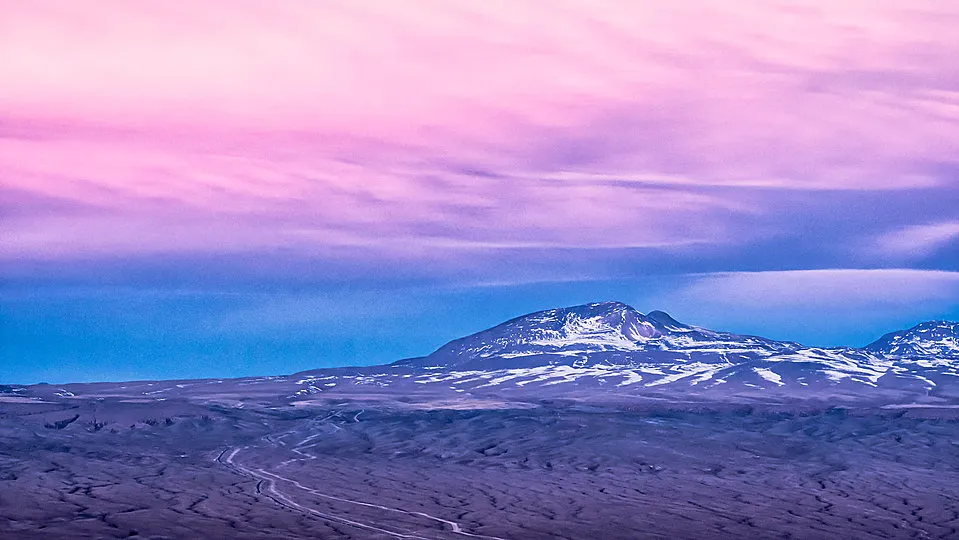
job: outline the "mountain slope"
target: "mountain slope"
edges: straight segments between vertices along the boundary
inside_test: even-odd
[[[864,349],[884,356],[905,359],[922,359],[939,364],[948,364],[950,360],[959,360],[959,323],[946,321],[931,321],[922,323],[909,329],[887,334],[868,346]]]
[[[959,382],[959,363],[929,357],[935,346],[951,351],[957,335],[955,323],[927,323],[909,331],[891,334],[884,339],[893,349],[879,345],[861,349],[847,347],[833,348],[806,347],[800,344],[710,330],[684,324],[657,310],[645,315],[621,302],[604,302],[536,312],[446,344],[429,356],[397,362],[394,366],[427,369],[432,373],[422,376],[423,382],[444,382],[463,388],[485,388],[510,384],[526,387],[549,386],[575,382],[581,385],[599,384],[619,387],[682,387],[699,389],[781,389],[882,387],[926,392],[944,382]],[[906,352],[906,343],[910,345],[908,360],[896,356],[890,350]]]
[[[643,314],[620,302],[605,302],[537,312],[448,343],[426,357],[404,360],[387,365],[317,369],[286,376],[186,381],[151,381],[66,385],[0,386],[0,403],[43,403],[97,394],[131,396],[141,399],[206,399],[232,407],[243,407],[246,400],[271,400],[280,395],[295,407],[323,400],[387,397],[403,408],[411,396],[454,408],[463,402],[520,403],[557,398],[606,402],[638,399],[693,402],[704,400],[766,403],[792,401],[848,402],[947,408],[959,407],[959,359],[954,353],[959,323],[927,322],[908,330],[891,333],[866,348],[820,348],[705,329],[681,323],[661,311]]]
[[[798,344],[714,331],[682,324],[663,312],[655,311],[645,315],[621,302],[603,302],[537,312],[511,320],[484,331],[448,343],[427,357],[405,362],[413,365],[465,369],[487,369],[491,368],[565,364],[575,365],[620,364],[635,359],[665,363],[687,363],[694,362],[725,363],[795,351],[802,347]]]

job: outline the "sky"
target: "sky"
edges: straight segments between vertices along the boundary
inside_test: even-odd
[[[741,1],[461,0],[278,2],[263,0],[80,2],[0,0],[0,296],[0,383],[274,375],[327,366],[376,364],[428,353],[447,341],[534,310],[602,300],[621,300],[644,312],[660,309],[687,323],[817,345],[863,345],[888,332],[931,319],[959,319],[959,31],[959,6],[952,0]]]

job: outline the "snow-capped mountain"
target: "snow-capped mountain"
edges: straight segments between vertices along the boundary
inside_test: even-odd
[[[957,323],[927,323],[905,332],[891,334],[868,348],[823,348],[711,330],[680,323],[661,310],[644,314],[621,302],[603,302],[533,313],[449,343],[428,356],[396,362],[393,367],[413,367],[430,371],[416,382],[449,384],[457,389],[482,388],[511,384],[524,387],[549,386],[572,382],[606,384],[619,388],[675,386],[698,389],[729,388],[878,387],[911,389],[926,392],[944,381],[959,383],[959,356],[954,362],[939,351],[956,351]],[[888,341],[894,349],[883,347]]]
[[[865,348],[871,352],[889,357],[904,359],[921,359],[937,363],[947,363],[951,360],[959,360],[959,323],[946,321],[932,321],[922,323],[909,329],[887,334]]]
[[[822,348],[706,329],[681,323],[661,311],[644,314],[620,302],[604,302],[531,313],[444,345],[430,355],[385,365],[318,369],[282,376],[186,381],[150,381],[56,386],[0,387],[3,400],[18,402],[25,400],[55,401],[105,391],[151,399],[191,396],[242,406],[235,396],[269,399],[279,393],[296,405],[316,399],[350,399],[360,395],[400,396],[399,403],[411,396],[429,396],[430,402],[456,406],[460,398],[517,401],[559,398],[611,400],[632,399],[638,396],[655,400],[743,399],[747,401],[810,400],[871,402],[875,403],[959,406],[959,322],[927,322],[905,331],[891,333],[865,348]]]
[[[727,363],[796,351],[802,348],[799,344],[709,330],[680,323],[664,312],[654,311],[646,315],[621,302],[604,302],[538,312],[511,320],[487,330],[451,342],[425,358],[412,361],[413,365],[487,369],[498,367],[515,367],[548,364],[590,365],[627,363],[631,360],[654,360],[660,363],[690,362]]]

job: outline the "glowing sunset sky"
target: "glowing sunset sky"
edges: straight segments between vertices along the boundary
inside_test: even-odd
[[[534,309],[605,299],[625,300],[644,312],[662,308],[691,323],[818,344],[863,344],[883,333],[930,318],[959,318],[959,9],[953,0],[701,1],[692,2],[456,0],[283,2],[252,0],[90,2],[0,1],[0,382],[269,374],[330,365],[379,363],[428,352],[448,340]]]

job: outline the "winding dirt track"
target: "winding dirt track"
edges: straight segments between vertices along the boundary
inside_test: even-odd
[[[256,487],[257,493],[264,494],[276,503],[287,508],[324,520],[384,534],[398,538],[421,540],[437,540],[452,535],[490,540],[508,540],[500,537],[472,533],[463,529],[459,523],[423,512],[407,510],[331,495],[304,485],[297,481],[260,468],[251,468],[237,462],[237,455],[249,447],[224,449],[214,460],[241,475],[258,480]],[[290,494],[281,491],[277,485],[281,483],[287,484],[299,490],[320,498],[382,511],[402,514],[408,517],[424,519],[449,529],[446,531],[413,532],[392,530],[381,525],[358,520],[317,510],[296,502]],[[294,446],[292,451],[304,457],[297,459],[288,460],[280,465],[286,465],[292,462],[315,458],[315,456],[304,453],[300,449],[317,436],[313,434]],[[290,436],[292,431],[276,437],[270,437],[274,441]],[[353,422],[359,422],[360,411],[353,416]]]

